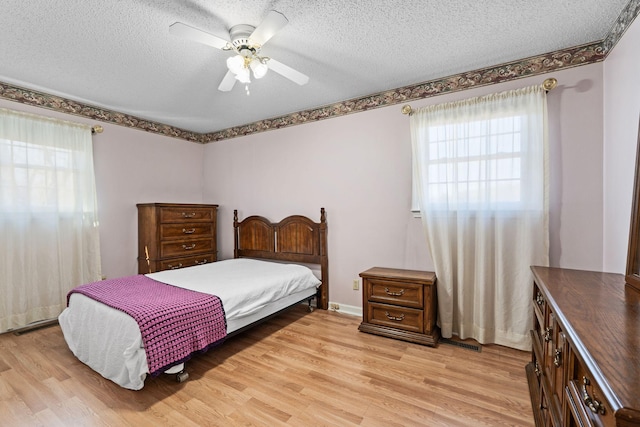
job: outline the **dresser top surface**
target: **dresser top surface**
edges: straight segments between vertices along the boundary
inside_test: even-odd
[[[407,281],[416,281],[432,283],[435,281],[436,277],[434,272],[425,271],[378,267],[373,267],[359,274],[362,277],[366,277]]]
[[[206,208],[216,208],[220,205],[214,204],[201,204],[179,203],[139,203],[135,205],[138,207],[183,207]]]
[[[586,351],[591,360],[585,360],[594,375],[601,375],[603,380],[607,382],[623,407],[640,410],[640,292],[626,285],[623,275],[610,273],[542,267],[532,267],[536,282],[545,291],[547,298],[570,338],[576,346]]]

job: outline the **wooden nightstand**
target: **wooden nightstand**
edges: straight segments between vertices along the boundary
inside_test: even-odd
[[[360,331],[432,346],[436,346],[440,336],[440,331],[436,324],[437,308],[436,275],[432,272],[375,267],[359,274],[363,281],[363,321],[359,327]]]

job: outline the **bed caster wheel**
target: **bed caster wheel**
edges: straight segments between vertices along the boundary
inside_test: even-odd
[[[178,383],[181,383],[185,381],[189,378],[189,376],[188,372],[182,371],[176,374],[176,379]]]

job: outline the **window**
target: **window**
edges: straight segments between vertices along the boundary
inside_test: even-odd
[[[74,164],[74,152],[70,149],[3,139],[0,139],[0,208],[4,211],[22,212],[29,211],[52,211],[71,212],[75,209],[78,177],[81,172]]]
[[[496,343],[522,349],[530,348],[531,308],[529,301],[532,281],[529,265],[548,265],[548,178],[546,120],[546,94],[540,86],[532,87],[418,109],[410,118],[413,155],[414,207],[419,208],[430,252],[438,280],[439,316],[442,336],[448,337],[455,333],[462,338],[473,338],[482,343]]]
[[[98,223],[91,130],[89,126],[4,109],[0,109],[0,236],[0,302],[0,332],[21,327],[33,322],[57,317],[66,305],[66,295],[69,290],[83,283],[99,280],[101,275]]]
[[[427,180],[425,192],[428,196],[428,203],[435,208],[450,209],[463,202],[470,208],[480,209],[488,204],[498,209],[511,210],[523,208],[523,176],[522,159],[523,151],[521,135],[526,124],[526,117],[521,115],[506,115],[508,116],[483,120],[476,120],[469,123],[458,123],[438,124],[429,126],[422,132],[427,145],[426,158],[421,159],[426,168]],[[414,184],[412,208],[414,212],[420,211]],[[456,194],[456,200],[451,200],[451,194]]]

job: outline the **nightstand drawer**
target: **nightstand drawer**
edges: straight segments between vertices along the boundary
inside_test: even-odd
[[[423,292],[424,287],[420,284],[406,283],[396,281],[392,281],[374,278],[368,278],[366,281],[366,287],[367,299],[372,302],[390,304],[421,309],[423,306],[424,297]]]
[[[391,327],[417,333],[424,333],[424,314],[423,310],[384,304],[374,303],[369,303],[366,322],[371,324]]]

